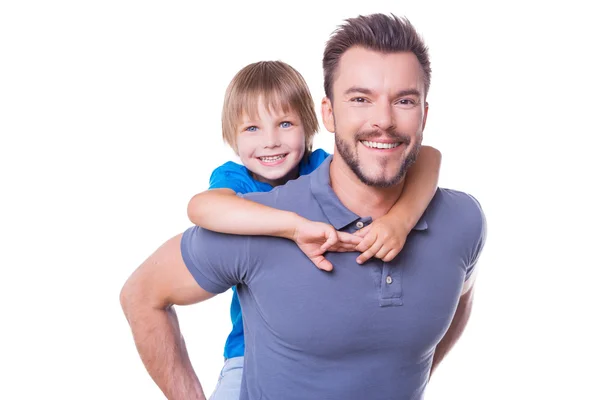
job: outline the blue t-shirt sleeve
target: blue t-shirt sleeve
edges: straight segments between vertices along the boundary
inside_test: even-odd
[[[310,158],[312,163],[316,164],[317,167],[328,157],[331,155],[322,149],[316,149],[316,150],[312,152]]]
[[[227,162],[214,170],[210,177],[209,184],[209,189],[227,188],[239,193],[243,194],[255,191],[251,184],[252,179],[248,174],[246,169],[241,165],[231,162]]]
[[[306,175],[311,173],[320,166],[325,159],[331,155],[322,149],[315,149],[309,156],[307,161],[301,163],[300,168],[300,175]]]
[[[252,237],[246,236],[222,234],[194,226],[186,230],[183,234],[181,242],[181,254],[186,266],[198,284],[205,290],[211,293],[221,293],[238,284],[243,283],[248,272],[249,262],[249,242]]]

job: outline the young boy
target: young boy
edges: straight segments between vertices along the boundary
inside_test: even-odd
[[[313,100],[303,77],[289,65],[278,61],[263,61],[246,66],[235,75],[226,92],[222,115],[223,137],[239,157],[243,165],[227,162],[212,173],[210,180],[210,189],[193,197],[188,206],[188,216],[193,223],[207,229],[228,234],[278,236],[293,240],[318,268],[328,271],[334,267],[324,256],[325,251],[360,251],[357,261],[360,265],[373,256],[389,262],[400,252],[409,233],[425,210],[436,191],[439,174],[441,155],[436,149],[425,146],[421,149],[418,159],[407,174],[403,193],[389,213],[353,235],[337,231],[328,224],[310,221],[294,213],[275,209],[239,197],[235,194],[269,190],[316,169],[330,155],[320,149],[312,151],[312,140],[319,127]],[[243,320],[235,286],[231,307],[232,331],[226,341],[224,356],[226,361],[211,400],[238,399],[242,378],[244,347]]]

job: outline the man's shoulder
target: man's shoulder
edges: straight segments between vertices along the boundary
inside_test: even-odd
[[[474,195],[462,191],[439,187],[431,203],[431,213],[433,217],[440,218],[442,221],[455,229],[461,226],[476,235],[485,228],[486,221],[484,212],[480,203]]]
[[[275,208],[287,210],[293,210],[310,200],[311,192],[310,175],[303,175],[296,179],[291,180],[284,184],[276,187],[268,192],[254,192],[241,195],[241,197]]]
[[[487,223],[483,209],[479,201],[471,194],[456,190],[440,188],[431,203],[431,211],[427,209],[428,221],[440,235],[438,237],[451,244],[451,248],[457,249],[463,260],[467,273],[467,279],[476,264],[487,238]]]
[[[434,201],[443,204],[447,207],[451,207],[456,211],[467,213],[482,214],[483,212],[481,205],[474,195],[466,192],[447,188],[438,188],[434,197]]]

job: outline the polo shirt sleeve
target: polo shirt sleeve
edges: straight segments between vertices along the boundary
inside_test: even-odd
[[[482,252],[487,238],[487,223],[485,215],[479,202],[472,196],[470,196],[473,201],[473,212],[469,213],[471,217],[472,236],[471,237],[471,250],[469,259],[466,268],[466,272],[465,281],[471,276],[477,265],[477,263]]]
[[[227,162],[214,170],[210,176],[209,185],[209,189],[227,188],[241,194],[245,194],[254,191],[251,186],[251,179],[244,167],[232,162]]]
[[[247,236],[223,234],[204,229],[197,225],[186,230],[182,236],[181,245],[182,257],[186,266],[198,284],[205,290],[211,293],[221,293],[238,284],[243,283],[248,272],[249,262],[249,242],[251,237]]]

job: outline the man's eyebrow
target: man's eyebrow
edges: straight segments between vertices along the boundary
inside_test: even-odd
[[[362,87],[353,86],[345,91],[343,95],[347,95],[353,93],[359,93],[367,95],[373,95],[373,91],[370,89]],[[396,93],[395,98],[413,95],[420,97],[422,93],[416,89],[405,89]]]
[[[419,90],[415,89],[406,89],[398,92],[395,97],[397,97],[395,98],[407,96],[414,95],[419,97],[421,96],[421,92]]]
[[[351,87],[344,92],[344,95],[347,95],[353,93],[359,93],[367,95],[372,95],[373,93],[370,89],[361,87],[360,87],[355,86]]]

